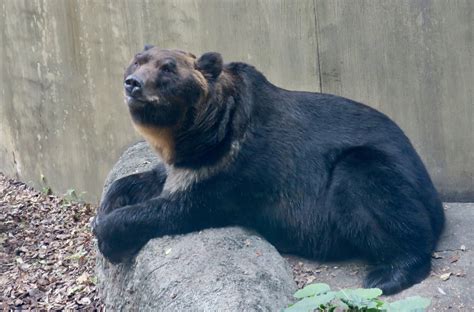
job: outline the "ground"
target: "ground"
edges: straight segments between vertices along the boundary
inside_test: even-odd
[[[89,226],[89,220],[94,215],[96,206],[79,202],[71,193],[63,197],[48,195],[48,191],[38,192],[19,182],[0,174],[0,306],[3,310],[24,309],[54,310],[101,309],[102,304],[96,294],[95,261],[95,251],[93,239]],[[434,269],[429,278],[396,296],[387,298],[388,301],[409,296],[418,295],[431,298],[432,304],[429,311],[445,311],[474,310],[474,300],[472,296],[474,289],[473,259],[474,221],[474,204],[446,204],[447,227],[438,250],[433,256]],[[365,273],[366,265],[356,262],[323,264],[285,255],[292,267],[295,279],[299,287],[315,282],[323,282],[328,284],[334,289],[345,287],[358,288]]]
[[[94,271],[95,265],[95,252],[92,235],[89,229],[89,220],[96,208],[88,204],[79,202],[69,194],[66,198],[49,195],[44,192],[35,191],[24,184],[8,178],[0,174],[0,309],[5,311],[16,309],[28,310],[34,308],[41,310],[72,310],[98,308],[102,305],[96,295]]]
[[[474,291],[474,254],[473,250],[474,244],[474,203],[449,203],[444,205],[447,219],[447,226],[437,250],[432,257],[433,269],[429,277],[422,282],[394,296],[387,297],[383,300],[391,301],[417,295],[431,299],[431,305],[428,311],[474,311],[474,299],[472,295]],[[305,283],[322,282],[329,284],[332,289],[345,288],[356,288],[361,287],[361,282],[366,273],[367,266],[362,263],[353,261],[342,263],[329,263],[323,264],[290,256],[285,256],[292,266],[297,284],[301,288]]]

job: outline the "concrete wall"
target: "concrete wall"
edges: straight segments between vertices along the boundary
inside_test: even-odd
[[[40,176],[44,175],[54,190],[60,193],[70,188],[86,192],[85,199],[98,200],[105,176],[126,146],[138,138],[132,129],[122,97],[122,72],[130,57],[146,43],[189,50],[197,54],[207,51],[220,51],[227,61],[245,61],[256,65],[272,82],[287,88],[340,94],[368,104],[388,114],[405,130],[426,163],[437,186],[447,200],[474,200],[474,64],[474,0],[351,1],[322,0],[280,1],[255,1],[189,0],[153,1],[111,0],[105,1],[5,0],[0,2],[0,100],[0,171],[40,187]]]

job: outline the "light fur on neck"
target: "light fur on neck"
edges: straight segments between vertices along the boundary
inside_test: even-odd
[[[235,141],[231,144],[231,148],[227,154],[215,164],[208,166],[204,166],[198,169],[178,168],[171,165],[167,165],[167,173],[168,175],[164,186],[163,191],[172,194],[181,191],[185,191],[198,182],[208,179],[213,176],[226,170],[235,160],[241,148],[241,141]]]
[[[140,125],[136,123],[133,123],[134,127],[147,141],[153,148],[161,157],[165,163],[170,164],[174,162],[175,156],[175,144],[171,128],[162,128],[150,126]]]

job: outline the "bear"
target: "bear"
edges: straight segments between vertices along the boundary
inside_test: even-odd
[[[343,97],[322,93],[291,91],[273,85],[254,66],[241,62],[224,63],[221,54],[214,52],[203,53],[199,58],[187,51],[148,46],[134,56],[124,74],[125,99],[134,128],[145,138],[162,160],[153,170],[124,177],[114,182],[105,194],[92,225],[100,252],[112,263],[128,262],[151,238],[192,232],[207,228],[237,225],[253,229],[259,233],[280,251],[322,261],[356,258],[364,259],[372,265],[363,283],[364,287],[381,289],[385,295],[394,294],[423,280],[431,271],[431,256],[443,230],[445,219],[442,202],[421,159],[402,130],[384,114],[368,106]]]

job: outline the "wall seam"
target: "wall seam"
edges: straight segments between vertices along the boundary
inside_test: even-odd
[[[318,0],[313,0],[313,7],[314,21],[315,27],[316,47],[317,68],[317,74],[319,77],[319,87],[321,94],[323,91],[323,84],[321,70],[320,46],[319,27],[319,25],[317,15],[317,11],[316,6],[317,8],[316,1]]]

